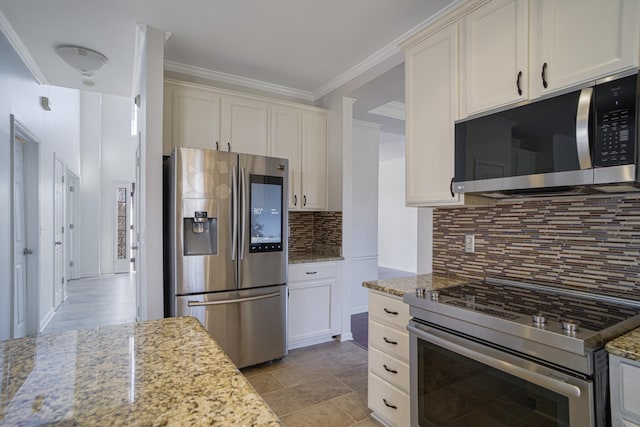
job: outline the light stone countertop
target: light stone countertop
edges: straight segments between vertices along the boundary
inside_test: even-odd
[[[388,279],[384,279],[373,281],[364,281],[361,286],[388,294],[402,297],[406,293],[415,291],[416,288],[423,288],[428,290],[439,289],[456,285],[469,281],[469,279],[459,277],[452,275],[438,274],[426,274]]]
[[[606,344],[606,350],[611,354],[634,361],[640,361],[640,327],[611,341]]]
[[[102,328],[53,333],[0,342],[0,425],[39,425],[43,424],[132,426],[185,425],[282,426],[279,419],[195,318],[184,317],[164,319]]]
[[[288,263],[290,264],[313,263],[318,262],[341,261],[345,259],[341,256],[337,256],[321,254],[312,253],[303,255],[293,256],[289,258]]]

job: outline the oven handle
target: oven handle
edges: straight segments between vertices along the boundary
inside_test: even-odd
[[[578,387],[550,377],[542,374],[536,373],[504,361],[499,360],[481,353],[464,347],[428,333],[427,333],[410,325],[406,327],[410,332],[425,340],[451,351],[470,358],[486,365],[513,375],[525,380],[563,395],[579,398],[582,392]]]

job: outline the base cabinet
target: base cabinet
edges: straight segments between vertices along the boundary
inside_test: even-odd
[[[388,425],[393,426],[408,426],[410,422],[409,375],[409,337],[406,328],[410,317],[408,305],[404,304],[400,297],[381,293],[371,290],[369,294],[369,340],[368,363],[368,406],[373,412],[373,416]]]
[[[288,317],[288,348],[292,349],[329,341],[336,335],[340,333],[339,322],[340,318],[339,307],[339,291],[336,278],[337,274],[337,262],[324,262],[320,263],[314,263],[294,264],[289,266],[289,294]]]
[[[619,357],[611,354],[609,359],[610,367],[610,382],[612,425],[614,427],[625,427],[640,426],[640,362],[635,361]]]

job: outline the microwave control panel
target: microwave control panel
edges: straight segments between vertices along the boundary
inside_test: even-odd
[[[613,166],[631,164],[635,161],[637,84],[637,74],[595,86],[596,131],[594,161],[594,166],[599,167]]]

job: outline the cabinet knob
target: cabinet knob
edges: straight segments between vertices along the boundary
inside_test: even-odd
[[[455,178],[456,177],[452,177],[450,183],[450,188],[449,186],[451,197],[454,198],[455,198],[455,195],[453,191],[453,185]]]
[[[306,206],[307,204],[307,200],[306,195],[303,195],[303,206]]]
[[[297,195],[294,195],[294,206],[297,206]]]
[[[385,313],[393,315],[398,315],[398,312],[396,311],[392,311],[386,308],[383,309]]]
[[[383,337],[383,340],[387,343],[393,345],[398,345],[398,342],[390,340],[386,337]]]
[[[230,142],[227,143],[228,147],[228,151],[231,152],[231,149]]]
[[[384,404],[388,407],[395,410],[397,409],[397,406],[390,403],[384,398],[382,399]]]
[[[549,87],[548,86],[546,75],[547,69],[548,64],[545,62],[542,67],[541,76],[544,89],[545,88]]]
[[[399,371],[390,368],[385,364],[383,364],[383,368],[388,372],[395,374],[399,373],[397,372]]]
[[[523,73],[522,71],[519,71],[517,76],[517,80],[516,84],[518,93],[521,97],[523,93],[521,86],[521,80]]]
[[[217,140],[215,144],[216,144],[216,151],[220,150],[219,149],[219,143]]]

